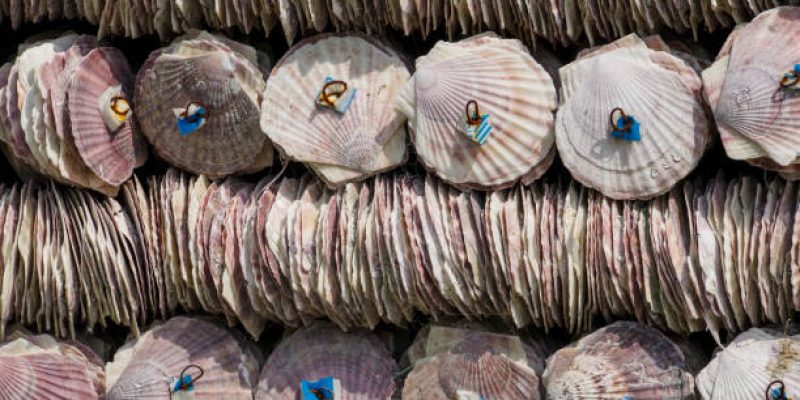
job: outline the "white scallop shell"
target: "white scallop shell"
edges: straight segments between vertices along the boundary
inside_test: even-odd
[[[398,98],[398,108],[409,117],[412,140],[421,161],[443,179],[459,187],[487,189],[506,187],[523,178],[530,181],[541,175],[552,160],[550,152],[553,145],[553,112],[556,107],[556,93],[551,77],[533,58],[518,40],[502,39],[490,33],[454,43],[438,42],[428,55],[417,59],[417,70]],[[480,146],[465,134],[466,106],[470,100],[476,100],[481,114],[488,114],[493,128],[486,142]]]
[[[289,158],[307,163],[321,178],[334,187],[353,180],[361,179],[401,164],[406,160],[405,127],[404,118],[394,107],[395,97],[410,75],[403,61],[395,51],[383,44],[366,36],[355,34],[333,34],[316,36],[298,43],[276,64],[267,81],[262,107],[261,126],[275,145]],[[316,104],[326,78],[344,81],[350,90],[356,90],[354,100],[343,114]]]
[[[614,199],[646,199],[667,191],[694,168],[705,150],[710,139],[709,128],[700,94],[701,82],[694,70],[678,58],[666,52],[651,50],[643,43],[622,46],[609,45],[608,49],[593,53],[560,69],[562,84],[562,96],[556,124],[556,140],[560,156],[566,166],[578,181]],[[627,141],[611,137],[609,115],[615,107],[620,107],[640,123],[641,141]]]

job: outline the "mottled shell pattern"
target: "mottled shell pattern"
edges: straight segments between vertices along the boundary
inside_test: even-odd
[[[657,330],[635,322],[616,322],[580,339],[577,343],[557,351],[547,361],[547,366],[543,376],[547,399],[602,398],[622,399],[626,396],[636,399],[689,399],[694,391],[693,377],[687,370],[684,356],[678,346]]]
[[[4,399],[15,400],[37,399],[46,400],[72,400],[76,399],[87,400],[103,398],[105,379],[102,362],[89,348],[75,342],[61,342],[48,335],[33,336],[22,334],[10,335],[7,341],[0,343],[0,392]]]
[[[106,364],[107,384],[106,399],[174,398],[188,395],[195,399],[251,399],[258,372],[257,358],[250,346],[246,346],[231,332],[211,322],[199,318],[175,317],[162,324],[155,326],[136,339],[128,343],[117,351],[113,361]]]
[[[272,163],[272,147],[259,126],[259,113],[265,81],[258,62],[265,57],[258,57],[256,51],[251,47],[200,31],[194,31],[175,40],[170,46],[154,51],[145,62],[137,76],[135,96],[137,106],[134,110],[139,117],[142,130],[158,155],[173,165],[193,173],[217,177],[240,173],[259,171]]]
[[[259,400],[292,400],[300,398],[301,381],[314,382],[327,377],[333,378],[336,391],[333,398],[347,400],[359,400],[390,399],[395,390],[394,376],[397,366],[386,343],[381,337],[365,330],[358,330],[345,333],[330,323],[320,321],[295,332],[282,341],[270,356],[261,372],[255,398]]]
[[[2,73],[0,89],[0,141],[13,166],[22,177],[33,173],[49,177],[60,182],[94,190],[110,195],[116,195],[119,185],[132,175],[133,169],[143,164],[146,158],[146,145],[138,130],[137,123],[131,111],[130,98],[133,76],[124,55],[115,48],[98,47],[95,38],[68,33],[61,36],[21,44],[19,55],[10,68]]]
[[[634,36],[629,36],[611,44],[587,51],[575,61],[561,68],[562,94],[556,124],[556,141],[560,157],[575,179],[613,199],[647,199],[668,191],[696,166],[710,141],[710,129],[700,91],[702,86],[699,76],[689,64],[670,53],[668,48],[661,50],[648,48],[648,43]],[[614,135],[616,129],[625,128],[631,116],[630,124],[636,123],[641,138],[621,138]],[[625,117],[626,124],[618,124]]]
[[[428,54],[417,59],[415,73],[398,97],[398,108],[408,116],[412,141],[420,160],[425,166],[443,179],[461,188],[496,189],[510,186],[521,179],[525,184],[535,180],[546,171],[553,159],[553,113],[557,105],[555,88],[551,77],[518,40],[503,39],[493,34],[484,34],[453,43],[439,41]],[[484,114],[490,130],[483,143],[476,142],[468,133],[470,127],[482,132]]]
[[[275,65],[267,82],[262,109],[261,126],[276,147],[290,159],[304,162],[332,188],[349,181],[358,180],[402,164],[406,160],[405,117],[394,108],[395,97],[410,76],[408,69],[398,53],[383,43],[362,34],[329,34],[312,37],[297,44]],[[340,106],[338,110],[319,98],[326,95],[336,96]],[[322,94],[323,90],[337,90],[330,93]],[[342,87],[330,87],[329,81]]]
[[[706,96],[715,116],[724,148],[729,158],[747,161],[762,168],[779,171],[788,179],[797,179],[800,154],[800,140],[797,133],[800,127],[795,116],[800,108],[799,86],[795,74],[795,67],[800,61],[797,55],[800,47],[796,39],[800,32],[800,7],[779,7],[760,14],[748,24],[739,26],[729,37],[713,65],[703,72]]]
[[[739,400],[763,398],[768,387],[775,381],[781,381],[789,398],[800,396],[800,335],[787,336],[782,333],[754,328],[737,336],[734,341],[719,351],[705,368],[697,375],[697,387],[702,400]]]
[[[482,330],[463,329],[434,325],[420,332],[409,350],[415,350],[408,357],[413,366],[404,383],[402,399],[427,399],[445,400],[450,399],[540,399],[540,383],[538,375],[541,371],[544,355],[523,343],[519,337],[492,333]]]

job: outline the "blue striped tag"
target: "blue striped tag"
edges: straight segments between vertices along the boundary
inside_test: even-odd
[[[466,124],[465,131],[467,135],[475,142],[481,145],[485,144],[493,128],[489,121],[489,115],[484,113],[481,117],[481,123],[478,125],[474,125]]]

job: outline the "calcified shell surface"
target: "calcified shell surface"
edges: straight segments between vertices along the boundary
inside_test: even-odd
[[[402,399],[450,399],[469,395],[473,398],[539,399],[540,386],[537,369],[543,361],[543,356],[522,342],[519,337],[490,333],[484,331],[434,326],[421,332],[411,349],[425,349],[422,353],[410,355],[409,359],[414,365],[404,383]]]
[[[695,167],[710,141],[709,128],[700,92],[702,84],[695,70],[681,59],[670,54],[668,48],[662,51],[650,49],[644,41],[631,37],[592,51],[561,69],[562,93],[556,126],[556,140],[561,159],[576,179],[610,197],[617,199],[634,199],[649,198],[667,191]],[[640,125],[641,141],[630,141],[612,137],[609,120],[611,112],[617,107],[636,118]]]
[[[519,41],[500,38],[492,34],[485,34],[453,43],[440,42],[425,56],[418,58],[415,73],[398,98],[398,108],[409,117],[412,141],[421,162],[443,179],[459,187],[488,189],[506,187],[520,180],[529,182],[541,176],[552,162],[553,138],[553,112],[556,106],[556,93],[551,77],[533,58]],[[469,101],[476,101],[480,115],[487,114],[492,127],[490,135],[484,144],[475,143],[466,133],[467,105]]]
[[[702,399],[723,399],[742,400],[762,397],[769,384],[776,380],[781,380],[787,389],[787,395],[796,396],[800,382],[800,336],[786,336],[781,333],[775,334],[755,327],[735,337],[734,341],[716,354],[712,361],[697,375],[697,387]]]
[[[569,347],[559,350],[548,360],[543,379],[548,399],[625,397],[663,399],[690,399],[694,391],[693,378],[687,371],[684,356],[678,346],[656,330],[633,322],[616,322],[585,337]]]
[[[376,335],[365,331],[343,332],[329,323],[317,322],[310,326],[299,330],[282,341],[270,356],[261,372],[257,389],[255,395],[255,399],[281,399],[292,400],[300,397],[300,380],[312,382],[329,376],[337,381],[335,397],[343,399],[390,399],[395,389],[394,376],[396,365],[385,342]]]
[[[398,54],[388,46],[366,36],[354,34],[349,35],[321,35],[307,39],[296,45],[276,64],[267,82],[262,109],[261,126],[273,143],[292,159],[305,162],[324,180],[331,186],[339,186],[348,181],[357,180],[402,164],[406,160],[405,119],[394,107],[394,99],[411,74]],[[326,79],[342,81],[355,93],[351,104],[343,114],[317,104],[317,99]]]
[[[258,364],[251,350],[243,346],[231,332],[212,323],[200,319],[184,317],[175,317],[147,331],[142,336],[127,344],[117,351],[113,361],[105,365],[108,379],[106,399],[138,399],[151,397],[160,398],[171,397],[168,389],[180,375],[184,368],[190,365],[200,366],[204,374],[194,382],[191,397],[198,399],[250,399],[257,375]]]
[[[272,163],[272,148],[259,126],[259,112],[265,83],[253,49],[240,44],[202,32],[195,33],[179,38],[170,46],[153,52],[138,73],[135,98],[142,131],[158,154],[172,164],[194,173],[218,176],[257,171]],[[190,104],[201,105],[206,109],[207,116],[201,119],[202,124],[192,132],[184,133],[179,131],[177,111],[191,111]]]

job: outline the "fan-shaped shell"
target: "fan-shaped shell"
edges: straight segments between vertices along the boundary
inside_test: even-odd
[[[48,400],[97,399],[104,392],[104,377],[100,359],[84,346],[77,347],[70,344],[58,342],[48,335],[33,336],[15,335],[19,337],[0,345],[0,393],[9,400],[37,399]]]
[[[170,389],[186,366],[195,365],[203,369],[203,375],[197,379],[191,392],[192,397],[198,399],[250,399],[257,374],[257,360],[248,348],[244,348],[233,334],[213,323],[195,318],[175,317],[163,324],[152,328],[133,342],[127,344],[116,353],[114,361],[106,365],[107,381],[107,399],[170,398]]]
[[[782,88],[780,83],[785,73],[792,70],[800,61],[798,54],[800,47],[796,39],[800,33],[800,7],[779,7],[760,14],[751,22],[735,31],[713,65],[703,73],[707,96],[714,113],[726,152],[732,159],[749,160],[764,158],[769,162],[757,162],[760,167],[781,171],[798,162],[800,155],[800,138],[797,134],[800,128],[795,115],[800,109],[800,97],[794,88]]]
[[[412,139],[421,161],[443,179],[459,187],[489,189],[506,187],[521,179],[529,181],[539,177],[547,168],[552,160],[553,138],[553,112],[556,107],[556,93],[551,77],[533,58],[519,41],[486,34],[454,43],[440,42],[425,56],[418,58],[416,72],[401,93],[398,102],[399,109],[408,116]],[[476,101],[480,114],[488,114],[492,129],[485,143],[481,145],[473,141],[466,133],[466,106],[472,100]]]
[[[753,328],[741,334],[729,345],[717,353],[711,361],[697,376],[697,387],[702,399],[711,400],[717,399],[738,400],[763,398],[771,382],[778,380],[783,382],[788,398],[797,398],[800,394],[800,336],[784,336],[780,334],[775,335],[757,328]]]
[[[556,123],[556,141],[560,155],[565,165],[578,181],[614,199],[645,199],[664,193],[690,172],[698,162],[709,142],[709,127],[700,95],[701,83],[695,71],[682,60],[666,52],[649,49],[643,41],[623,38],[624,45],[610,44],[608,48],[593,52],[560,69],[563,92]],[[610,124],[611,114],[616,107],[621,107],[625,114],[633,116],[640,125],[641,140],[636,141],[614,138]]]
[[[281,342],[270,356],[261,373],[255,396],[257,400],[274,399],[292,400],[300,398],[300,381],[316,381],[325,377],[331,377],[339,383],[337,387],[340,392],[333,395],[338,399],[390,399],[395,389],[394,376],[396,365],[387,346],[374,334],[364,331],[343,332],[329,323],[317,322],[310,326],[299,330]]]
[[[135,94],[135,110],[143,132],[159,155],[172,164],[191,172],[215,177],[260,170],[272,163],[272,148],[259,126],[259,111],[265,83],[253,51],[250,57],[237,51],[222,40],[208,34],[202,34],[177,39],[171,46],[152,53],[138,73]],[[180,132],[180,120],[195,116],[193,107],[202,106],[207,113],[192,130]],[[181,118],[182,113],[192,113]]]
[[[614,323],[580,339],[577,343],[558,351],[548,359],[543,377],[547,399],[600,398],[621,398],[628,396],[637,399],[687,399],[693,394],[693,379],[687,368],[683,354],[677,346],[657,330],[632,322],[623,321]]]
[[[395,96],[411,75],[399,54],[385,45],[364,35],[349,34],[345,35],[319,35],[297,43],[276,65],[267,81],[262,109],[261,126],[276,147],[291,159],[305,162],[332,187],[398,166],[406,160],[405,128],[404,117],[394,107]],[[342,80],[355,94],[349,106],[343,113],[318,105],[317,101],[326,79]]]
[[[68,110],[72,136],[83,161],[101,179],[111,185],[120,185],[130,177],[134,169],[145,162],[147,149],[129,105],[133,77],[125,57],[120,50],[113,48],[97,48],[87,54],[76,68],[71,78],[68,99]]]
[[[404,382],[402,399],[439,399],[443,400],[457,398],[480,399],[540,399],[540,383],[536,369],[543,362],[543,357],[528,346],[523,344],[518,337],[491,333],[477,330],[470,330],[433,326],[428,333],[421,338],[424,342],[425,358],[410,357],[415,365]],[[418,338],[413,347],[419,349]]]

